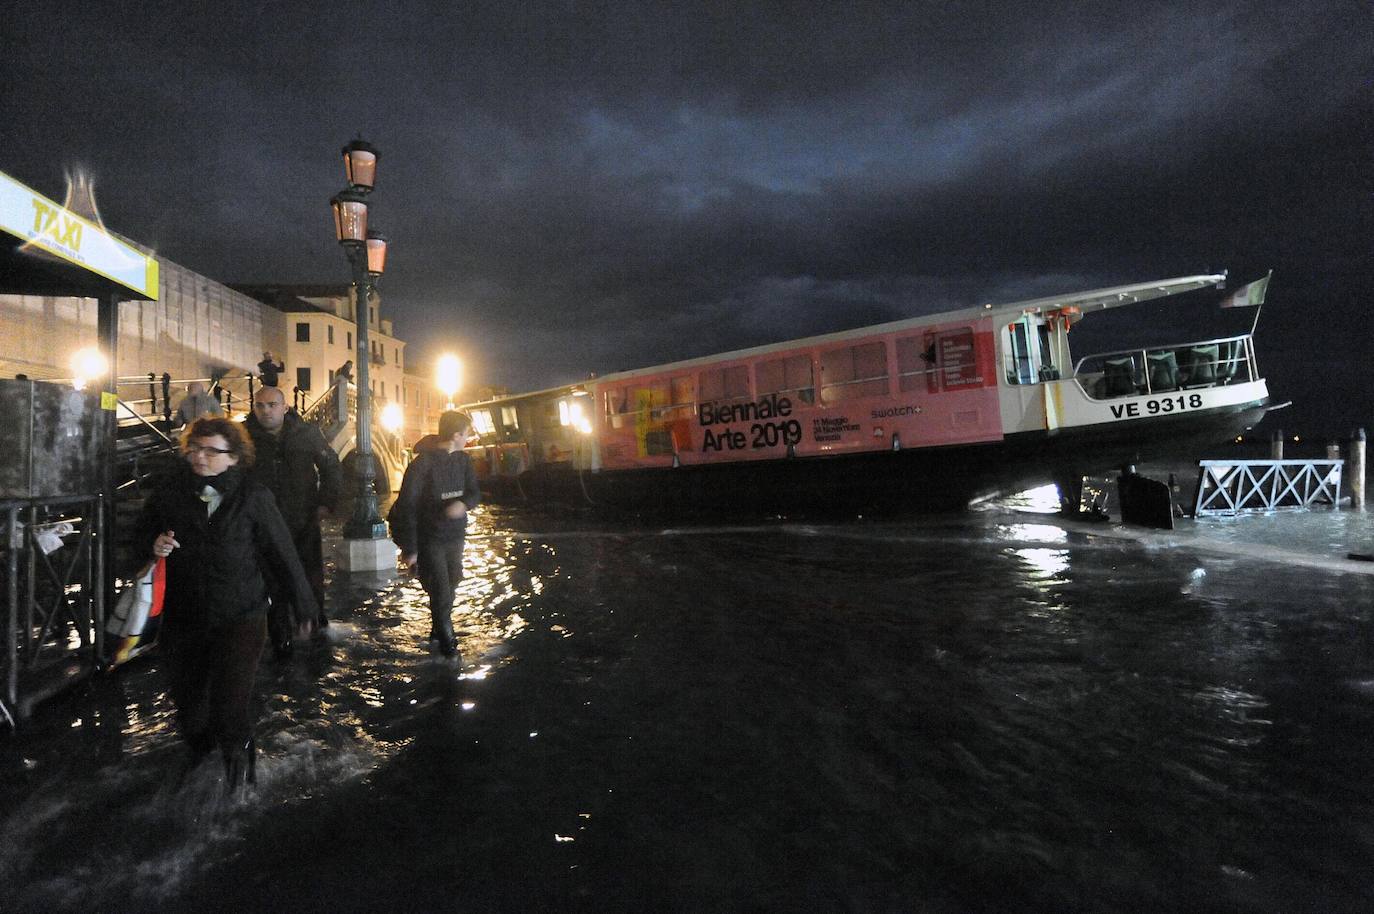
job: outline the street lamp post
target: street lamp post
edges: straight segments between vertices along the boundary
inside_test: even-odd
[[[368,196],[372,190],[379,151],[359,137],[342,149],[349,186],[332,199],[337,240],[344,249],[351,267],[354,291],[357,350],[356,365],[357,400],[356,415],[357,485],[352,514],[343,529],[345,539],[384,541],[387,527],[380,516],[374,484],[375,470],[371,436],[370,344],[368,333],[372,281],[384,271],[387,240],[377,232],[368,230]]]

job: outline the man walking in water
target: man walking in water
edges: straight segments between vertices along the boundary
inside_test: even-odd
[[[472,422],[466,414],[449,410],[440,416],[437,447],[418,454],[405,473],[397,502],[390,516],[393,537],[408,569],[418,568],[419,578],[429,598],[432,616],[431,640],[437,640],[440,652],[449,658],[458,655],[451,617],[457,583],[463,578],[463,549],[469,511],[480,503],[480,491],[475,469],[463,449]]]
[[[319,609],[317,622],[321,626],[329,624],[324,609],[321,520],[335,509],[341,486],[341,469],[337,456],[316,426],[287,411],[283,392],[277,387],[265,386],[255,392],[252,413],[245,423],[245,429],[253,440],[257,456],[251,474],[272,492],[289,531]],[[281,594],[275,594],[269,621],[270,634],[275,656],[280,659],[290,655],[292,648],[291,609]]]

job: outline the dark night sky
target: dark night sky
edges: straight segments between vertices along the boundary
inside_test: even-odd
[[[1,27],[0,169],[52,196],[61,196],[64,169],[89,169],[108,225],[222,282],[344,282],[346,263],[333,241],[327,199],[344,184],[337,149],[359,130],[383,150],[373,218],[393,242],[383,293],[416,369],[447,347],[465,355],[473,381],[528,390],[604,372],[976,303],[1229,268],[1235,282],[1276,271],[1259,328],[1262,363],[1277,398],[1297,401],[1284,426],[1316,431],[1374,421],[1367,304],[1371,267],[1374,14],[1367,2],[1149,4],[750,3],[346,4],[17,4]]]

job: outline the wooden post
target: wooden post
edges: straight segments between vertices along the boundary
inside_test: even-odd
[[[1284,459],[1284,451],[1283,430],[1277,429],[1271,435],[1270,459],[1276,460],[1280,460]]]
[[[1338,442],[1333,441],[1326,444],[1326,458],[1329,460],[1338,460],[1342,459]]]
[[[1352,435],[1349,450],[1347,486],[1351,499],[1351,509],[1356,510],[1365,510],[1366,434],[1364,428],[1357,428]]]

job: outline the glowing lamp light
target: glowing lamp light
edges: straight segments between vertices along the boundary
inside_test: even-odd
[[[348,188],[331,199],[335,222],[336,240],[341,244],[363,244],[366,238],[368,208],[365,195]]]
[[[374,187],[376,168],[380,153],[377,148],[359,137],[342,148],[346,177],[350,185],[370,191]]]
[[[388,404],[381,410],[380,421],[384,429],[393,434],[399,433],[404,424],[404,413],[400,404],[393,402]]]
[[[440,357],[436,364],[436,385],[441,392],[445,394],[448,401],[448,409],[453,407],[453,398],[461,386],[462,364],[456,355],[446,354]]]
[[[387,239],[378,231],[369,228],[366,232],[366,247],[368,272],[374,279],[384,273],[387,248]]]
[[[577,400],[565,400],[560,402],[560,416],[561,424],[570,426],[583,434],[591,434],[591,424],[581,401]]]
[[[76,390],[83,390],[87,383],[92,380],[104,377],[109,369],[108,362],[103,354],[97,349],[93,347],[85,347],[73,354],[71,361],[71,366],[73,373],[73,384]]]

